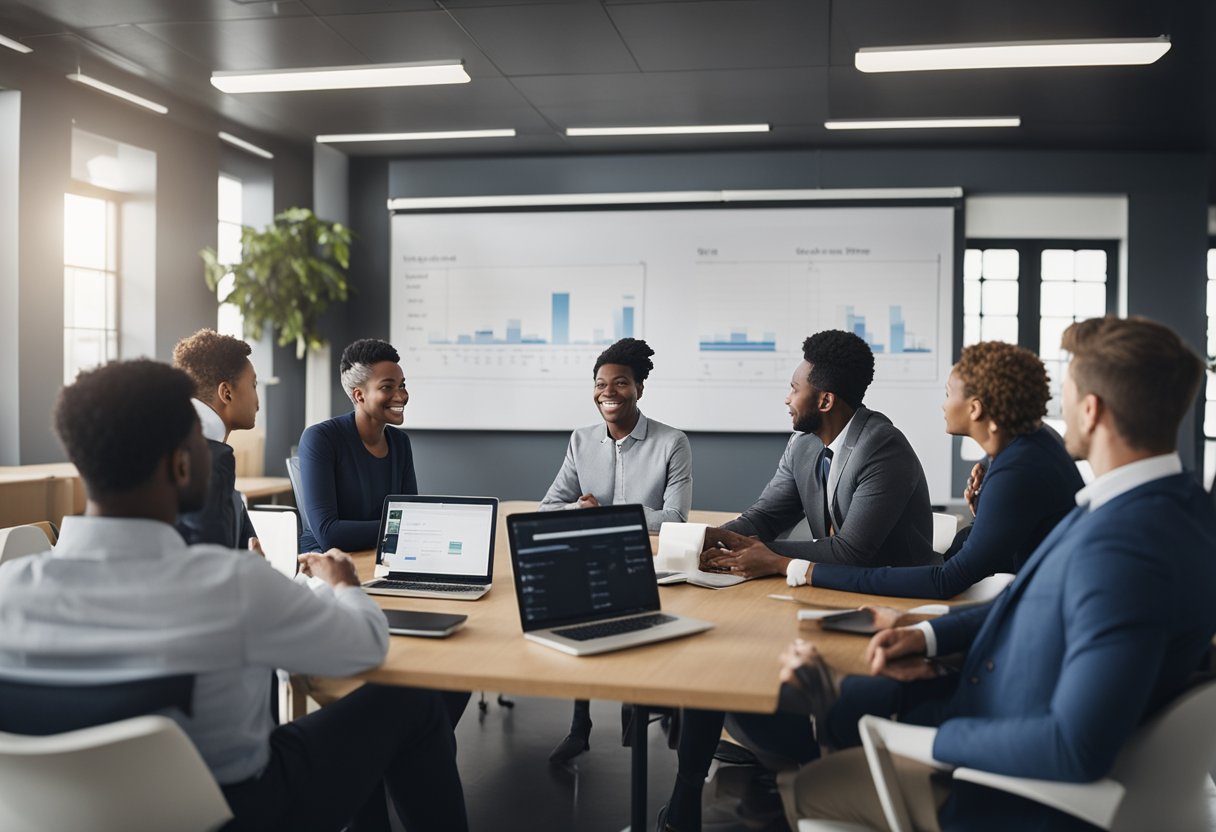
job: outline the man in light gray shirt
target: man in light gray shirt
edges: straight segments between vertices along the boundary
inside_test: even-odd
[[[654,351],[644,341],[627,337],[610,346],[598,357],[593,370],[593,400],[604,422],[573,431],[563,465],[539,507],[540,511],[588,508],[604,505],[642,504],[649,530],[656,533],[664,522],[686,522],[691,505],[692,478],[691,449],[685,433],[644,416],[637,405],[652,367]],[[591,724],[588,700],[578,700],[575,705],[570,734],[551,752],[550,762],[565,763],[588,749]]]
[[[179,674],[194,675],[193,713],[172,712],[219,782],[235,818],[229,829],[340,829],[355,819],[357,828],[388,829],[384,787],[409,829],[465,829],[466,821],[450,723],[436,693],[369,685],[322,710],[276,729],[270,713],[272,668],[307,674],[350,675],[378,666],[387,652],[389,637],[385,617],[361,588],[351,558],[336,550],[301,557],[308,586],[287,580],[264,560],[215,545],[188,546],[173,526],[176,514],[202,506],[211,460],[191,399],[195,386],[185,372],[143,360],[111,364],[83,374],[60,394],[54,426],[88,489],[86,515],[66,518],[57,549],[0,565],[0,679],[65,685],[132,681]]]

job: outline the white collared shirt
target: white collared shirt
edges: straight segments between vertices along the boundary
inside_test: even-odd
[[[1147,458],[1112,469],[1099,477],[1076,493],[1076,503],[1091,512],[1126,492],[1155,480],[1182,473],[1183,469],[1180,458],[1176,452]],[[924,633],[926,642],[926,655],[932,657],[936,655],[936,637],[930,622],[926,621],[913,625]]]
[[[839,433],[827,447],[832,453],[827,486],[829,503],[834,495],[840,476],[840,470],[837,463],[841,458],[841,453],[844,449],[848,432],[855,415],[855,412]]]
[[[206,439],[218,442],[225,442],[227,432],[220,416],[206,403],[194,397],[192,402],[201,422],[202,432]]]
[[[1144,459],[1115,468],[1099,477],[1076,493],[1076,502],[1078,506],[1085,506],[1090,511],[1094,511],[1111,500],[1133,489],[1157,479],[1182,473],[1183,469],[1180,458],[1177,453],[1170,453]]]
[[[387,624],[377,605],[357,586],[333,590],[323,583],[313,591],[278,574],[264,559],[213,545],[187,546],[174,527],[154,520],[71,516],[65,519],[56,549],[0,565],[0,676],[48,683],[110,682],[187,673],[195,674],[192,717],[175,716],[221,784],[237,783],[260,773],[269,759],[271,672],[274,667],[305,674],[348,676],[382,663],[389,643]]]

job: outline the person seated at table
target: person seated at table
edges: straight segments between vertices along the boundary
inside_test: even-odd
[[[345,348],[340,359],[340,382],[355,408],[349,413],[309,426],[302,434],[298,448],[302,529],[300,552],[318,551],[336,547],[348,551],[368,550],[376,547],[383,502],[387,495],[413,495],[418,493],[410,439],[404,431],[393,429],[403,424],[405,407],[409,399],[398,352],[388,343],[377,339],[357,340]]]
[[[196,385],[192,402],[198,414],[210,454],[211,472],[205,504],[201,510],[178,516],[177,528],[188,544],[212,543],[231,548],[248,548],[261,552],[253,527],[241,496],[235,489],[236,468],[233,448],[226,443],[232,431],[253,429],[259,407],[256,372],[249,358],[251,346],[242,340],[207,329],[202,329],[178,342],[174,349],[174,365],[184,371]]]
[[[0,677],[47,685],[97,684],[193,674],[192,713],[170,712],[195,745],[222,790],[235,819],[225,830],[388,828],[385,788],[409,830],[465,830],[467,824],[451,726],[440,697],[433,692],[368,684],[335,704],[276,728],[270,710],[272,669],[344,675],[370,670],[384,661],[390,639],[380,608],[361,590],[351,559],[340,551],[301,556],[302,568],[317,588],[286,579],[266,562],[217,545],[187,545],[174,528],[175,517],[203,506],[211,464],[192,399],[196,384],[181,370],[147,360],[113,363],[83,373],[60,393],[53,419],[56,432],[86,485],[86,515],[66,517],[56,549],[0,565],[0,603],[5,623],[0,630]]]
[[[701,567],[749,577],[785,574],[790,585],[804,585],[812,562],[880,566],[917,566],[941,561],[932,548],[932,518],[928,488],[921,464],[906,437],[882,414],[864,407],[863,398],[874,376],[874,358],[869,346],[854,333],[829,329],[804,340],[802,361],[794,370],[786,400],[794,430],[774,475],[755,504],[737,519],[707,532]],[[723,712],[685,709],[678,750],[679,768],[664,822],[679,830],[699,830],[702,788],[725,721]],[[742,741],[799,764],[815,759],[820,751],[809,721],[803,715],[780,713],[772,714],[734,714],[731,729]],[[775,538],[795,525],[805,516],[815,537],[813,541],[780,541]]]
[[[573,431],[564,462],[538,509],[542,511],[632,503],[642,504],[649,530],[657,533],[663,522],[685,522],[691,506],[692,467],[690,443],[683,432],[644,416],[638,406],[648,374],[653,370],[653,351],[644,340],[625,338],[606,348],[597,359],[593,369],[593,400],[604,422]],[[577,700],[569,735],[551,752],[550,761],[563,764],[588,749],[592,725],[589,700]]]
[[[859,566],[836,563],[812,564],[806,574],[808,585],[876,595],[944,599],[953,597],[985,577],[1000,572],[1015,573],[1038,544],[1075,505],[1074,496],[1084,484],[1071,457],[1053,433],[1041,423],[1050,394],[1045,366],[1034,353],[1009,343],[992,341],[965,346],[947,381],[947,397],[942,406],[947,434],[972,437],[993,461],[983,480],[983,512],[976,499],[976,518],[962,547],[943,564],[900,568]]]
[[[871,639],[866,652],[872,671],[906,682],[899,721],[938,727],[932,742],[933,760],[1012,776],[1080,783],[1101,779],[1135,730],[1179,694],[1206,658],[1216,626],[1216,607],[1209,603],[1216,583],[1216,509],[1194,477],[1184,471],[1175,448],[1179,426],[1190,409],[1203,374],[1203,363],[1177,335],[1156,321],[1107,317],[1074,324],[1064,333],[1062,346],[1072,357],[1062,384],[1067,451],[1091,464],[1096,479],[1076,495],[1077,506],[1035,550],[1009,588],[990,605],[951,613],[930,622],[881,631]],[[1046,806],[969,783],[941,784],[927,765],[903,759],[897,773],[916,829],[1075,829],[1092,827]],[[836,753],[779,779],[788,817],[846,820],[878,828],[886,826],[861,748]],[[810,645],[796,645],[782,677],[792,681],[806,663],[821,666]],[[945,676],[933,657],[965,653],[960,674]]]

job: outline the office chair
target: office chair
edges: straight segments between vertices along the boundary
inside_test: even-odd
[[[169,829],[199,832],[218,829],[233,816],[204,761],[180,727],[167,717],[150,713],[174,709],[191,714],[194,676],[184,675],[105,685],[63,686],[0,680],[0,828],[10,832],[36,832],[53,829],[88,829],[94,832],[152,832]]]
[[[37,525],[30,524],[16,526],[0,529],[0,563],[26,556],[47,551],[52,548],[53,543],[44,530]]]

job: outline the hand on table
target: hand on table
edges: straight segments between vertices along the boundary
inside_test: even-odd
[[[591,508],[601,506],[593,494],[584,494],[576,501],[575,505],[579,508]]]
[[[317,577],[333,587],[353,586],[358,587],[360,584],[354,563],[348,554],[334,547],[323,554],[315,553],[302,554],[298,558],[302,573],[311,577]]]
[[[938,675],[936,668],[925,656],[926,648],[925,634],[919,629],[912,627],[899,627],[880,631],[873,636],[866,649],[866,658],[873,675],[883,675],[901,681],[933,678]]]

